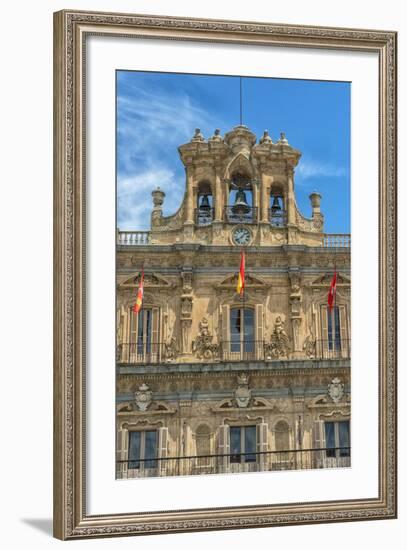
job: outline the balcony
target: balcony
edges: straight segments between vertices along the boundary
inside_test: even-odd
[[[239,341],[221,341],[218,347],[215,343],[212,357],[193,362],[206,363],[221,363],[263,361],[290,361],[290,352],[283,354],[281,349],[272,343],[264,340],[249,340]],[[142,365],[161,364],[177,362],[178,350],[175,342],[167,343],[146,341],[138,343],[125,343],[117,345],[117,362],[123,364],[137,364]],[[351,355],[351,339],[330,339],[328,340],[316,340],[308,344],[302,355],[304,360],[327,360],[350,359]],[[301,359],[296,352],[295,360]]]
[[[252,207],[246,206],[246,212],[238,212],[234,210],[235,206],[225,206],[225,220],[230,223],[235,223],[252,224],[257,223],[258,219],[258,207]]]
[[[116,479],[126,479],[165,476],[194,475],[226,473],[233,473],[298,470],[339,468],[350,467],[351,463],[351,456],[350,447],[297,450],[271,451],[235,454],[223,454],[200,456],[169,457],[163,458],[136,460],[116,460]]]
[[[196,208],[194,212],[195,225],[199,226],[206,226],[212,224],[214,217],[214,208],[210,207],[202,207],[200,208]]]

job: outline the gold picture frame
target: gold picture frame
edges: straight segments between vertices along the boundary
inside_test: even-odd
[[[81,538],[262,527],[283,525],[396,518],[397,513],[396,394],[396,75],[397,33],[389,31],[335,28],[128,14],[119,14],[64,10],[54,14],[54,536],[62,540]],[[85,137],[84,112],[84,87],[86,38],[93,35],[169,40],[245,44],[371,52],[378,54],[379,64],[379,191],[378,204],[379,226],[379,339],[377,343],[379,351],[379,447],[378,498],[271,505],[262,504],[224,508],[209,508],[127,514],[115,513],[99,516],[88,515],[86,509],[86,424],[86,371],[85,367],[86,319],[85,253],[86,249]]]

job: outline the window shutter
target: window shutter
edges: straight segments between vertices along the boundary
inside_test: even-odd
[[[218,453],[220,455],[230,455],[230,442],[229,425],[224,424],[219,426],[218,435],[218,448],[219,446]],[[224,456],[222,457],[218,457],[219,463],[219,472],[227,472],[230,461],[230,456]]]
[[[255,306],[256,320],[256,337],[255,335],[256,341],[256,359],[263,359],[263,342],[264,338],[263,319],[263,304],[258,304]]]
[[[347,325],[346,306],[339,306],[340,331],[341,345],[342,357],[349,357],[349,343],[348,336]]]
[[[268,451],[268,423],[261,423],[256,426],[256,433],[257,453],[264,453]],[[260,470],[267,470],[267,467],[269,456],[268,454],[258,454],[258,461]]]
[[[158,431],[158,458],[163,459],[167,458],[168,454],[168,427],[161,427]],[[166,475],[167,468],[168,464],[168,460],[159,460],[159,475]]]
[[[314,422],[312,432],[313,449],[325,449],[325,431],[324,422],[320,420]],[[324,451],[313,451],[313,459],[314,467],[319,468],[323,467]]]
[[[126,356],[127,354],[127,360],[131,362],[136,361],[137,347],[138,323],[138,315],[134,313],[134,312],[131,306],[127,311],[128,321],[127,323],[129,332],[127,340],[128,343],[126,347],[127,347]]]
[[[222,305],[221,309],[222,315],[222,351],[229,352],[230,348],[230,315],[229,313],[230,309],[228,305]]]
[[[158,307],[152,307],[152,329],[151,340],[152,344],[151,351],[153,358],[153,360],[157,360],[159,357],[160,351],[159,334],[160,312]]]
[[[328,338],[328,308],[324,304],[321,308],[321,337],[320,348],[317,352],[321,353],[324,358],[327,354],[329,349]]]
[[[122,461],[126,461],[128,456],[128,429],[119,429],[117,435],[117,460]],[[127,462],[119,462],[116,469],[116,474],[118,479],[122,479],[127,477],[127,472],[128,466]]]

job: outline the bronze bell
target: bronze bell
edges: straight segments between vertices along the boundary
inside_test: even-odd
[[[275,213],[281,210],[281,208],[278,197],[274,195],[273,202],[271,209],[272,212]]]
[[[242,215],[247,214],[250,210],[250,208],[247,202],[246,195],[244,190],[240,188],[239,190],[238,188],[235,198],[235,203],[232,208],[232,212],[237,215]]]
[[[208,195],[203,195],[202,198],[200,206],[200,210],[207,211],[211,210],[210,209],[210,207]]]

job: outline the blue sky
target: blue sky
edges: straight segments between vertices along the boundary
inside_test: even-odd
[[[185,172],[176,147],[191,140],[195,128],[199,127],[206,138],[213,135],[215,128],[220,128],[222,136],[240,122],[239,77],[117,71],[117,221],[119,229],[149,229],[152,204],[151,191],[159,185],[165,192],[164,215],[170,215],[178,209],[183,196],[185,185]],[[284,131],[290,144],[303,153],[295,172],[295,188],[298,206],[304,215],[311,216],[309,195],[313,190],[322,194],[321,210],[325,216],[325,231],[331,233],[350,233],[350,83],[244,77],[243,82],[243,122],[260,138],[264,130],[268,130],[275,142]]]

